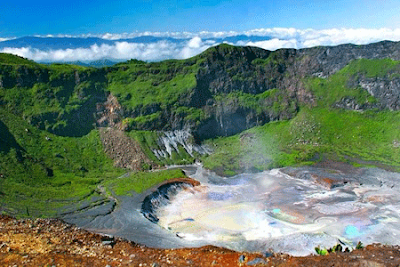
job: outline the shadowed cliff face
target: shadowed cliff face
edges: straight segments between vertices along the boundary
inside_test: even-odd
[[[246,93],[255,94],[261,93],[271,89],[277,88],[281,90],[287,90],[288,97],[292,97],[299,101],[313,103],[313,97],[309,92],[305,92],[305,88],[301,80],[306,77],[329,77],[347,65],[353,60],[362,58],[369,59],[376,59],[389,58],[395,60],[400,60],[400,44],[386,41],[374,44],[359,46],[350,44],[331,47],[317,47],[298,50],[292,49],[281,49],[273,52],[251,47],[238,48],[234,47],[219,47],[211,48],[201,55],[207,59],[202,70],[197,74],[197,85],[192,102],[193,106],[204,106],[210,96],[220,93],[228,93],[234,91],[241,91]],[[399,88],[396,83],[392,88]],[[373,95],[379,96],[379,92]],[[400,107],[396,104],[396,110]]]
[[[196,75],[197,85],[191,96],[190,105],[204,110],[207,118],[193,128],[196,136],[199,140],[218,136],[225,136],[234,134],[255,126],[264,124],[271,121],[292,118],[297,112],[300,104],[315,105],[315,97],[304,83],[304,79],[315,77],[327,78],[336,73],[351,62],[359,58],[372,59],[389,58],[395,60],[400,60],[399,44],[391,42],[381,42],[365,46],[345,45],[333,47],[318,47],[300,50],[290,49],[282,49],[272,52],[250,47],[232,47],[224,45],[211,48],[198,57],[205,59]],[[355,110],[373,108],[396,110],[400,108],[399,102],[400,86],[398,79],[388,76],[379,78],[358,78],[355,83],[349,84],[349,88],[363,87],[372,96],[378,99],[378,103],[360,105],[353,99],[344,98],[335,106]],[[256,104],[262,108],[261,112],[253,107],[246,106],[238,99],[230,101],[223,101],[216,99],[215,95],[222,95],[223,100],[233,92],[242,92],[253,96],[270,90],[276,90],[275,98],[265,98]],[[281,104],[278,110],[272,108],[275,102]]]
[[[6,125],[0,120],[0,152],[3,152],[8,153],[13,147],[17,152],[17,154],[19,158],[22,158],[20,151],[22,150],[22,148],[17,142],[14,137],[9,131]]]
[[[21,115],[33,125],[43,130],[47,130],[53,133],[64,136],[83,136],[90,132],[94,127],[94,114],[96,111],[96,103],[106,101],[106,95],[104,91],[104,86],[106,82],[105,71],[93,69],[79,69],[79,67],[65,66],[50,67],[43,65],[4,65],[0,63],[0,89],[4,90],[4,97],[0,98],[0,102],[5,104],[12,113]]]
[[[252,63],[255,59],[266,59],[272,52],[261,49],[252,47],[234,47],[225,45],[221,45],[209,49],[198,57],[204,61],[196,76],[197,86],[194,91],[197,95],[193,95],[191,103],[193,106],[200,107],[206,105],[207,95],[209,98],[213,95],[223,93],[229,93],[233,91],[241,91],[245,93],[257,94],[276,87],[275,81],[270,79],[276,72],[276,70],[270,70],[266,73],[263,69]]]

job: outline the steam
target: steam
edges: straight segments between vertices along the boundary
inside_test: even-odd
[[[345,177],[351,181],[330,189],[312,180],[318,170],[306,170],[294,170],[301,179],[290,176],[278,170],[269,171],[258,174],[244,174],[229,179],[213,176],[208,173],[198,174],[196,178],[204,181],[202,186],[193,189],[180,191],[177,195],[171,196],[169,204],[155,207],[159,225],[171,231],[181,238],[188,241],[205,241],[211,244],[238,250],[250,250],[264,251],[271,248],[275,251],[289,253],[293,255],[307,255],[314,252],[315,246],[330,247],[340,241],[352,249],[359,240],[366,244],[377,242],[398,245],[400,214],[398,209],[400,202],[396,187],[400,186],[398,174],[375,170],[366,170],[361,176]],[[337,178],[344,180],[344,176],[332,175]]]

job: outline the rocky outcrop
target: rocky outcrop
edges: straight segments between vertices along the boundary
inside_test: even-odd
[[[72,71],[53,68],[37,64],[38,65],[0,65],[0,78],[1,82],[0,87],[9,90],[21,91],[21,100],[10,99],[6,102],[10,105],[14,113],[23,113],[24,118],[33,125],[43,130],[47,130],[56,134],[64,136],[81,136],[86,134],[94,128],[94,114],[96,111],[96,103],[105,101],[106,97],[104,90],[106,82],[106,72],[101,69],[74,70]],[[28,106],[43,106],[43,108],[36,109],[35,112],[23,110]],[[27,97],[25,92],[31,89],[32,97]]]
[[[114,161],[114,166],[122,168],[130,169],[136,171],[147,170],[158,167],[145,155],[141,149],[139,144],[134,140],[125,135],[123,131],[113,128],[100,128],[100,137],[105,151]]]
[[[168,204],[171,198],[182,190],[185,190],[191,187],[199,186],[200,184],[199,182],[193,179],[189,178],[177,178],[179,179],[174,179],[167,181],[162,184],[153,192],[147,196],[145,198],[142,203],[141,212],[145,218],[154,223],[157,223],[159,220],[157,216],[157,209],[163,206]]]
[[[379,103],[381,107],[387,108],[390,110],[400,110],[400,78],[391,79],[386,77],[379,77],[377,78],[363,78],[358,81],[358,85],[362,88],[368,91],[369,94],[379,99]]]
[[[316,47],[297,50],[293,49],[281,49],[273,52],[251,47],[238,47],[220,46],[205,52],[202,56],[208,58],[204,64],[204,69],[199,72],[197,76],[198,85],[196,89],[204,92],[203,94],[197,93],[197,95],[208,96],[205,91],[209,90],[211,94],[220,93],[226,93],[238,90],[248,93],[255,94],[274,88],[278,88],[282,90],[286,88],[301,101],[307,101],[307,97],[313,96],[305,94],[301,79],[308,76],[328,77],[343,68],[353,60],[362,58],[369,59],[378,59],[389,58],[395,60],[400,60],[400,43],[387,41],[366,45],[355,45],[349,44],[330,47]],[[193,106],[204,105],[206,100],[204,96],[200,101],[193,100]]]
[[[121,123],[123,116],[123,110],[116,97],[114,96],[110,93],[107,98],[107,101],[103,103],[97,103],[96,106],[96,123],[97,127],[116,127],[118,124],[120,128],[121,127],[120,123]]]
[[[164,132],[159,132],[158,145],[158,149],[154,148],[153,147],[152,151],[156,157],[160,160],[164,158],[168,158],[172,157],[173,152],[180,154],[180,146],[192,157],[194,157],[194,153],[198,153],[200,155],[211,154],[211,151],[209,147],[205,145],[199,145],[194,143],[193,135],[191,134],[190,129],[185,129],[183,130],[179,130]]]
[[[257,125],[261,125],[275,120],[290,119],[297,113],[298,107],[301,103],[311,105],[315,105],[315,97],[306,87],[303,82],[305,78],[315,76],[325,78],[334,74],[352,61],[359,58],[374,59],[390,58],[396,60],[400,59],[400,44],[392,42],[382,42],[374,44],[359,46],[350,44],[333,47],[317,47],[298,50],[292,49],[282,49],[272,52],[252,47],[235,47],[224,45],[211,48],[197,57],[202,59],[201,67],[196,75],[197,84],[190,97],[189,106],[200,108],[204,110],[206,114],[205,119],[197,125],[191,125],[197,139],[201,140],[218,136],[232,135]],[[400,108],[399,101],[400,88],[398,81],[385,78],[377,81],[362,80],[354,87],[361,86],[378,99],[380,103],[365,103],[361,105],[354,99],[344,99],[335,107],[358,110],[362,110],[370,108],[387,108],[395,110]],[[251,107],[245,106],[239,101],[218,101],[213,97],[216,95],[227,94],[237,91],[255,95],[272,89],[277,89],[279,97],[266,99],[258,103],[263,109],[262,113]],[[271,109],[275,101],[284,107],[277,110]]]
[[[349,44],[330,47],[318,47],[302,49],[282,49],[272,52],[252,47],[234,47],[223,45],[211,48],[199,56],[205,60],[197,76],[197,86],[192,94],[191,106],[203,107],[211,96],[218,93],[228,93],[234,91],[240,91],[252,94],[260,93],[273,88],[286,89],[299,100],[305,102],[312,102],[312,95],[304,90],[301,79],[308,76],[328,77],[344,67],[353,60],[361,58],[374,59],[390,58],[394,60],[400,60],[400,43],[386,41],[362,46]]]

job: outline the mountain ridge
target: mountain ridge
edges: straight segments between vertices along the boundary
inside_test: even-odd
[[[87,68],[76,68],[69,74],[62,74],[65,78],[61,82],[51,81],[52,85],[66,84],[65,75],[71,75],[70,90],[78,84],[87,81],[91,83],[102,83],[102,89],[86,89],[97,95],[97,100],[105,99],[98,94],[109,93],[115,94],[123,109],[124,117],[140,118],[140,122],[130,119],[127,128],[137,130],[177,130],[185,128],[192,128],[200,140],[217,136],[234,134],[257,125],[278,119],[289,119],[294,115],[300,104],[315,105],[315,98],[304,84],[304,78],[317,77],[326,78],[337,72],[352,61],[359,58],[372,59],[389,58],[395,60],[400,60],[400,43],[384,41],[378,43],[362,46],[348,44],[331,47],[319,47],[296,50],[292,49],[280,49],[276,51],[269,51],[254,47],[237,47],[224,44],[212,47],[195,57],[185,60],[171,60],[154,63],[142,63],[130,62],[120,63],[112,67],[101,68],[97,71]],[[7,88],[16,87],[31,87],[35,84],[45,84],[50,82],[49,76],[51,72],[60,71],[64,65],[59,65],[58,70],[51,66],[36,65],[36,69],[19,67],[14,77],[8,77],[11,69],[7,70],[4,65],[0,78],[0,87]],[[224,104],[216,97],[240,92],[252,97],[270,90],[276,92],[264,103],[259,102],[265,109],[257,112],[251,108],[238,105],[237,96],[233,96],[233,101]],[[362,85],[376,96],[380,98],[381,108],[399,109],[398,100],[399,96],[397,92],[387,101],[382,92],[378,92],[377,82],[371,81],[366,78],[353,81],[353,88]],[[55,119],[61,119],[60,115],[48,113],[41,116],[51,124],[56,123]],[[240,120],[237,127],[220,128],[220,124],[229,125],[234,124],[234,120]],[[380,83],[392,83],[390,91],[395,92],[393,85],[399,82],[380,79]],[[188,118],[188,109],[200,114],[193,119]],[[133,95],[144,97],[142,101],[131,101]],[[146,74],[154,78],[141,81]],[[216,128],[215,133],[207,134],[210,128]],[[178,101],[178,109],[172,105],[172,101]],[[96,122],[91,118],[90,125]],[[285,107],[279,108],[277,102]],[[160,95],[165,99],[156,99]],[[343,100],[351,103],[355,100]],[[198,126],[200,117],[204,117]],[[87,126],[79,125],[87,129],[91,130]],[[34,116],[33,122],[38,122]],[[58,133],[65,131],[61,128]],[[169,102],[165,98],[172,98]],[[271,108],[275,104],[275,111]],[[96,113],[92,107],[91,112]]]
[[[277,167],[316,163],[325,160],[341,161],[361,165],[385,166],[392,170],[400,169],[399,147],[400,137],[398,126],[400,121],[400,42],[381,42],[364,46],[347,45],[296,50],[288,49],[269,51],[253,47],[237,47],[224,44],[213,47],[198,55],[185,60],[172,60],[148,63],[134,59],[107,67],[97,68],[63,64],[41,64],[12,55],[0,54],[0,126],[3,130],[0,138],[6,142],[0,146],[1,193],[0,208],[11,214],[24,214],[30,216],[48,212],[44,207],[49,199],[69,199],[64,202],[51,201],[53,213],[62,212],[62,204],[83,203],[88,198],[108,200],[115,188],[124,187],[126,192],[135,185],[136,172],[173,164],[189,164],[199,160],[209,169],[228,176],[247,171],[258,171]],[[157,179],[149,177],[149,185],[172,174],[161,173]],[[105,132],[103,127],[115,130]],[[118,138],[114,133],[128,138]],[[123,149],[128,145],[133,149]],[[11,209],[9,203],[16,204]]]

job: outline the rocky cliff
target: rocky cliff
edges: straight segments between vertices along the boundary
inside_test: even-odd
[[[317,47],[299,50],[291,49],[281,49],[273,52],[253,47],[235,47],[224,44],[209,49],[197,56],[186,60],[151,63],[140,62],[135,60],[99,70],[62,65],[54,66],[45,66],[30,62],[25,65],[2,64],[0,68],[0,88],[6,89],[0,100],[13,112],[21,115],[32,124],[60,135],[79,136],[89,132],[99,120],[107,105],[106,99],[110,92],[116,97],[116,105],[121,106],[120,112],[112,121],[104,119],[99,126],[113,125],[124,122],[121,127],[126,130],[177,130],[190,128],[198,140],[220,136],[231,135],[252,127],[272,121],[293,118],[301,105],[316,105],[316,95],[309,87],[307,81],[314,78],[327,79],[341,70],[351,62],[361,59],[383,59],[400,60],[400,43],[386,41],[369,45],[359,46],[350,44],[331,47]],[[348,75],[347,89],[361,88],[377,100],[372,104],[359,103],[349,96],[338,100],[335,107],[352,109],[373,108],[396,110],[400,108],[399,68],[394,68],[383,75],[370,77],[361,73]]]
[[[94,115],[96,111],[96,103],[106,101],[106,94],[104,88],[106,81],[105,70],[89,69],[64,65],[56,65],[48,66],[37,64],[6,64],[0,61],[0,88],[2,90],[1,100],[9,111],[21,116],[32,124],[40,129],[49,131],[59,135],[68,136],[81,136],[86,134],[94,127]]]

